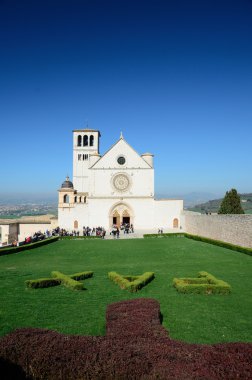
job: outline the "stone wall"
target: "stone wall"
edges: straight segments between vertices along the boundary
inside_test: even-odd
[[[29,222],[23,223],[23,222],[19,224],[19,231],[18,240],[20,241],[24,241],[26,237],[31,236],[33,236],[36,232],[40,231],[44,234],[47,229],[50,230],[51,230],[51,222],[49,221],[47,222]]]
[[[226,242],[237,245],[252,248],[252,215],[202,215],[197,213],[189,212],[184,212],[184,230],[188,233]]]
[[[25,219],[20,218],[19,220],[12,220],[8,219],[4,220],[0,220],[0,243],[4,245],[7,244],[11,244],[14,240],[18,240],[20,242],[24,240],[28,236],[32,236],[36,232],[41,231],[43,234],[47,229],[51,231],[53,229],[58,225],[58,221],[56,217],[51,219],[39,217],[37,218],[29,218]]]

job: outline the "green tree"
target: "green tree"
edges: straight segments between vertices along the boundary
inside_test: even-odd
[[[219,209],[218,214],[244,214],[244,210],[242,209],[240,197],[238,194],[236,189],[232,189],[229,191],[227,191],[225,196],[222,201]]]

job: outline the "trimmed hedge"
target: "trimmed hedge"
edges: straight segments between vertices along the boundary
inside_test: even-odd
[[[198,274],[198,278],[173,278],[173,285],[177,290],[178,292],[186,294],[228,294],[231,292],[231,288],[229,284],[223,281],[216,278],[212,275],[206,272],[202,271]]]
[[[234,251],[236,251],[247,254],[248,255],[252,255],[252,250],[251,248],[243,247],[229,243],[221,241],[208,238],[196,235],[192,235],[187,233],[184,233],[185,237],[195,240],[200,241],[225,248],[230,249]]]
[[[25,283],[28,288],[35,288],[33,289],[40,288],[45,288],[59,285],[61,284],[61,280],[60,279],[52,278],[40,278],[42,279],[30,280],[26,280]]]
[[[137,276],[132,276],[128,275],[124,276],[119,274],[115,272],[109,272],[108,275],[109,279],[110,279],[119,285],[121,289],[125,289],[130,291],[131,292],[136,292],[145,286],[154,279],[154,272],[145,272],[144,274]]]
[[[252,367],[252,343],[231,343],[208,345],[204,344],[189,344],[184,342],[172,340],[160,323],[160,311],[158,301],[151,299],[137,299],[116,303],[108,306],[106,316],[106,336],[87,336],[65,335],[50,330],[30,328],[19,329],[5,336],[0,339],[0,371],[1,379],[29,379],[40,380],[95,379],[100,380],[104,379],[137,380],[141,379],[150,380],[170,380],[174,379],[187,380],[209,380],[238,379],[247,380],[251,379]]]
[[[28,244],[25,244],[21,246],[15,247],[0,248],[0,256],[9,254],[21,252],[21,251],[33,249],[38,247],[52,243],[57,241],[60,238],[57,236],[55,237],[47,238],[43,240],[36,242]]]
[[[70,278],[76,280],[76,281],[83,280],[89,278],[93,276],[93,272],[91,271],[85,271],[87,272],[82,272],[76,273],[72,275],[69,275]]]
[[[45,288],[62,284],[67,287],[73,290],[81,290],[85,289],[82,283],[78,282],[79,280],[83,280],[87,278],[89,278],[93,276],[93,272],[89,271],[84,272],[76,273],[72,275],[66,275],[58,271],[54,271],[51,273],[52,277],[53,278],[43,278],[35,280],[26,280],[25,282],[27,287],[32,288]]]
[[[176,237],[184,237],[185,235],[185,233],[181,232],[178,232],[174,233],[170,233],[154,234],[144,234],[143,237],[146,238],[159,238]]]
[[[69,288],[73,290],[82,290],[83,288],[83,284],[77,281],[62,273],[57,271],[54,271],[51,273],[53,277],[55,277],[59,279],[61,283],[62,284]]]
[[[219,246],[225,248],[244,253],[248,255],[252,255],[252,248],[243,247],[229,243],[222,241],[211,239],[209,238],[196,235],[189,234],[185,232],[180,232],[182,233],[173,233],[153,234],[144,234],[143,237],[146,238],[160,238],[165,237],[163,238],[172,237],[184,237],[195,240],[200,241]]]
[[[82,239],[80,240],[85,239],[101,239],[101,236],[59,236],[59,239],[62,240],[73,240]]]

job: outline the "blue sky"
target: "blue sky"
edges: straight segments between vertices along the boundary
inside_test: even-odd
[[[101,153],[105,152],[119,137],[122,130],[126,140],[140,153],[149,151],[155,154],[155,186],[157,195],[181,195],[192,192],[204,192],[220,196],[233,187],[240,192],[252,192],[251,156],[252,129],[252,0],[158,1],[122,0],[118,1],[86,0],[56,1],[0,0],[0,136],[1,184],[0,193],[55,194],[67,174],[72,177],[72,130],[85,128],[88,122],[89,128],[101,130]]]

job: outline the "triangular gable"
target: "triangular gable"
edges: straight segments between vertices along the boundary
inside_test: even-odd
[[[152,167],[122,138],[121,137],[97,162],[91,167],[92,169],[115,168],[117,169],[136,168],[150,169]],[[124,157],[126,161],[124,165],[118,164],[117,160],[120,155]]]

